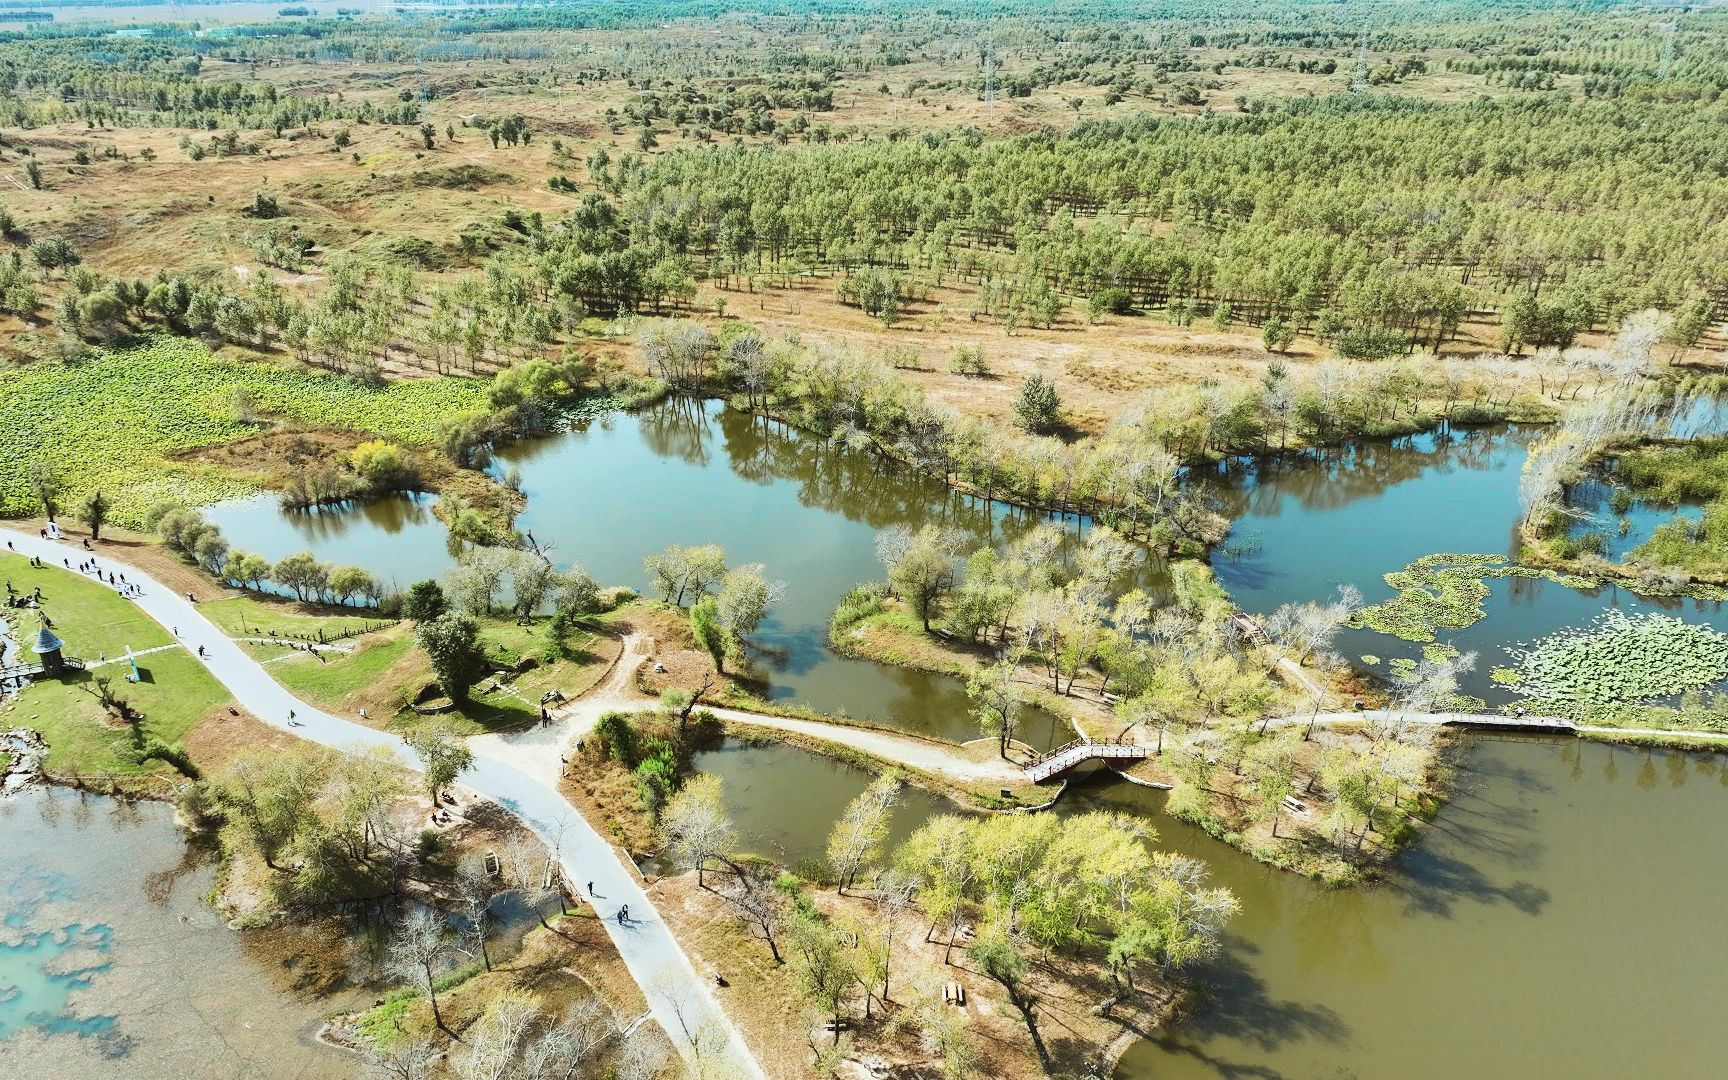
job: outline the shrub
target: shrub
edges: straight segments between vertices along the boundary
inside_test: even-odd
[[[639,759],[638,736],[628,714],[609,710],[601,716],[594,727],[593,736],[599,752],[602,756],[633,768]]]
[[[1016,419],[1022,428],[1031,434],[1046,434],[1056,429],[1060,422],[1061,399],[1055,387],[1041,375],[1034,373],[1025,382],[1013,406]]]

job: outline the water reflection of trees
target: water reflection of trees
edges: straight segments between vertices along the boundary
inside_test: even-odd
[[[1060,517],[954,491],[936,477],[916,475],[899,462],[869,450],[851,450],[824,444],[810,435],[781,422],[714,406],[705,418],[705,429],[718,428],[728,464],[735,474],[751,483],[792,482],[801,506],[842,516],[879,530],[895,525],[921,526],[929,523],[962,531],[976,545],[1010,540],[1045,521],[1057,521],[1071,532],[1070,549],[1091,523],[1075,514]],[[1163,562],[1148,555],[1140,569],[1120,586],[1156,587],[1164,570]]]
[[[1290,498],[1307,511],[1336,510],[1427,475],[1446,475],[1460,471],[1507,471],[1516,485],[1514,464],[1521,465],[1523,451],[1532,437],[1526,429],[1505,426],[1459,433],[1438,432],[1387,440],[1368,440],[1281,457],[1233,458],[1196,477],[1209,484],[1231,516],[1275,513],[1281,500]]]
[[[706,466],[710,460],[709,440],[713,434],[710,419],[711,405],[699,399],[674,396],[636,413],[639,434],[645,446],[657,455],[700,466]]]

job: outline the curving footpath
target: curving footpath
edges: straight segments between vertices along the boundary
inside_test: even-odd
[[[464,786],[512,811],[554,851],[573,888],[593,882],[595,908],[622,959],[648,1000],[652,1014],[687,1061],[719,1065],[726,1074],[765,1079],[765,1074],[697,973],[639,883],[634,868],[627,868],[609,843],[551,787],[476,746],[474,768],[461,779]],[[145,590],[134,602],[162,626],[178,629],[182,643],[192,650],[204,645],[208,669],[251,713],[273,726],[334,749],[385,748],[410,768],[420,769],[421,762],[399,737],[323,712],[296,698],[267,674],[263,668],[192,605],[135,566],[109,557],[102,549],[86,553],[80,546],[1,528],[0,536],[16,553],[38,556],[48,563],[96,559],[101,566],[125,565],[129,579]],[[612,916],[622,904],[631,908],[631,922],[621,926]]]
[[[638,669],[654,652],[644,634],[626,635],[619,659],[602,683],[585,694],[552,710],[553,723],[516,732],[476,735],[468,740],[475,751],[508,763],[550,785],[557,785],[561,761],[609,709],[628,712],[656,707],[658,701],[637,691],[634,680]],[[804,735],[855,749],[889,762],[896,762],[963,782],[1002,783],[1024,779],[1020,766],[997,758],[969,758],[958,745],[897,734],[892,731],[774,715],[702,703],[699,707],[723,720]]]

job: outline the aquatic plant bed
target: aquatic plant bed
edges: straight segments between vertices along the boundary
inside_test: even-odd
[[[0,516],[21,516],[38,510],[29,475],[32,462],[50,462],[67,490],[64,505],[75,506],[79,497],[101,488],[113,505],[113,521],[139,527],[149,506],[166,499],[195,503],[211,502],[254,490],[243,480],[210,468],[170,462],[165,454],[239,439],[269,424],[240,420],[234,405],[237,391],[245,391],[257,416],[302,424],[337,427],[373,433],[406,445],[429,444],[440,422],[487,405],[485,382],[449,377],[378,385],[285,365],[217,359],[198,343],[161,337],[127,349],[96,353],[92,359],[0,370]]]
[[[1651,702],[1703,689],[1728,678],[1728,636],[1707,627],[1658,613],[1631,616],[1610,609],[1584,628],[1570,628],[1545,638],[1527,650],[1510,650],[1518,662],[1516,688],[1542,710],[1572,717],[1621,706]]]
[[[1395,597],[1362,610],[1354,624],[1413,642],[1433,642],[1440,629],[1463,629],[1487,616],[1483,603],[1491,593],[1487,580],[1518,577],[1545,579],[1570,588],[1587,588],[1597,584],[1593,580],[1552,570],[1522,566],[1495,555],[1439,553],[1422,557],[1402,569],[1383,575],[1387,584],[1398,591]]]

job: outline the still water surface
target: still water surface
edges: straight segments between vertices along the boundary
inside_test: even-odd
[[[1400,862],[1392,882],[1380,888],[1338,892],[1260,865],[1171,818],[1156,820],[1164,846],[1203,858],[1242,902],[1224,956],[1205,973],[1210,992],[1190,1021],[1130,1050],[1117,1075],[1122,1080],[1377,1078],[1452,1080],[1459,1077],[1698,1078],[1723,1075],[1715,1033],[1728,988],[1728,952],[1709,928],[1728,882],[1728,771],[1720,757],[1616,748],[1596,744],[1492,739],[1470,751],[1464,788]],[[1070,811],[1086,805],[1148,813],[1160,800],[1154,792],[1119,783],[1071,789]]]
[[[1467,784],[1384,889],[1334,893],[1260,865],[1158,813],[1158,795],[1124,784],[1077,785],[1063,800],[1068,812],[1100,805],[1155,816],[1166,845],[1204,858],[1244,904],[1225,957],[1207,973],[1213,993],[1187,1024],[1128,1054],[1121,1077],[1367,1077],[1717,1075],[1708,1037],[1714,1004],[1728,995],[1728,965],[1705,928],[1725,885],[1724,771],[1716,758],[1581,745],[1490,740],[1470,752]],[[939,520],[998,541],[1016,522],[880,466],[710,406],[673,405],[507,450],[499,467],[518,466],[531,501],[521,524],[602,580],[642,585],[641,555],[672,543],[721,542],[735,561],[762,561],[791,587],[766,636],[773,693],[964,738],[942,718],[964,715],[957,684],[833,657],[821,642],[828,610],[850,584],[879,576],[871,542],[885,525]],[[1214,481],[1239,520],[1232,539],[1252,541],[1238,558],[1220,560],[1219,576],[1249,611],[1325,596],[1350,581],[1376,601],[1389,593],[1379,576],[1431,551],[1512,552],[1519,471],[1534,430],[1499,427],[1365,444],[1298,462],[1224,465]],[[837,813],[868,782],[865,775],[790,747],[730,743],[699,758],[699,768],[722,775],[747,848],[795,863],[818,857]],[[236,545],[277,557],[302,548],[412,580],[448,559],[437,523],[352,518],[346,532],[257,505],[244,513],[256,535],[215,513]],[[1503,646],[1586,621],[1606,606],[1653,607],[1614,588],[1586,594],[1543,582],[1495,581],[1487,620],[1448,638],[1498,664]],[[897,838],[946,805],[912,791],[894,823]],[[1344,651],[1398,656],[1401,644],[1363,632]],[[1722,607],[1675,600],[1667,608],[1722,626]]]
[[[1231,461],[1220,468],[1213,481],[1234,521],[1227,546],[1241,553],[1214,560],[1219,580],[1246,611],[1268,613],[1284,603],[1328,599],[1341,584],[1355,584],[1372,604],[1393,595],[1381,576],[1435,552],[1516,555],[1520,478],[1528,447],[1544,430],[1534,426],[1500,425],[1363,443],[1294,460]],[[1581,591],[1534,578],[1491,579],[1486,618],[1462,630],[1441,630],[1439,639],[1479,653],[1479,666],[1466,680],[1467,691],[1498,703],[1509,695],[1488,680],[1489,668],[1511,663],[1506,647],[1531,642],[1566,627],[1584,625],[1610,607],[1635,612],[1658,610],[1728,629],[1728,610],[1720,603],[1677,598],[1645,598],[1613,586]],[[1347,659],[1417,655],[1420,647],[1365,630],[1344,633],[1338,647]]]
[[[318,999],[303,992],[318,984],[309,956],[327,950],[328,942],[292,932],[268,936],[230,931],[202,898],[213,885],[213,868],[174,828],[172,807],[157,803],[132,804],[50,788],[0,799],[0,1010],[0,1077],[86,1077],[193,1080],[258,1080],[285,1075],[317,1080],[353,1077],[355,1058],[314,1040],[325,1016],[354,1002],[342,993]]]

